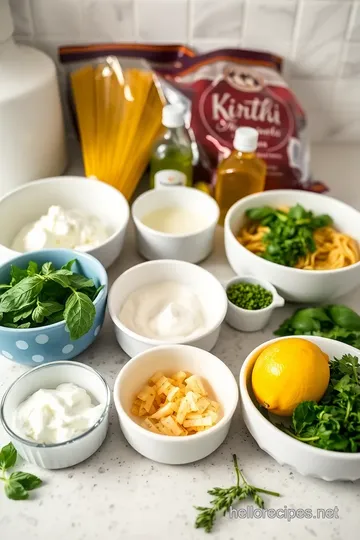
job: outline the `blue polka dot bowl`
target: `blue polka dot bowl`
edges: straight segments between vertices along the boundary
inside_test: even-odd
[[[58,269],[72,259],[77,259],[72,268],[74,272],[79,273],[93,280],[96,287],[104,285],[103,290],[99,293],[94,301],[96,313],[92,327],[86,334],[76,341],[72,341],[64,321],[41,327],[25,329],[17,329],[0,326],[0,357],[4,357],[15,362],[33,367],[40,364],[55,361],[73,359],[89,347],[96,338],[100,331],[104,320],[108,286],[108,280],[106,270],[99,261],[90,255],[72,250],[64,249],[42,249],[44,250],[27,253],[14,258],[0,266],[0,283],[10,283],[11,264],[23,268],[27,268],[29,261],[35,261],[40,266],[49,261]]]

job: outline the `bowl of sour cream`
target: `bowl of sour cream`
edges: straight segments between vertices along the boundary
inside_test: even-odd
[[[119,255],[122,249],[129,217],[129,206],[124,196],[113,187],[96,179],[72,176],[65,176],[34,181],[21,186],[0,199],[0,262],[4,262],[22,253],[46,249],[63,248],[89,253],[99,260],[105,268],[109,267]]]
[[[227,311],[227,295],[221,284],[211,273],[200,267],[187,262],[174,260],[157,260],[140,264],[123,273],[114,283],[109,293],[108,304],[110,315],[114,324],[117,341],[125,352],[132,357],[155,346],[166,344],[190,344],[209,351],[214,347],[219,336],[221,326]]]
[[[136,237],[138,250],[142,256],[149,260],[158,259],[174,259],[193,263],[197,263],[209,256],[213,248],[215,231],[220,212],[217,202],[207,194],[194,188],[181,186],[162,189],[157,189],[148,191],[137,198],[132,206],[131,212],[136,228]]]
[[[47,469],[59,469],[73,466],[87,459],[100,448],[107,434],[110,403],[110,390],[105,380],[96,370],[83,364],[71,361],[61,361],[54,363],[41,365],[21,375],[8,389],[3,396],[0,407],[0,421],[20,455],[29,462]]]

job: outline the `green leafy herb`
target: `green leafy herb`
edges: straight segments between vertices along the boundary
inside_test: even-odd
[[[360,349],[360,316],[355,312],[346,306],[342,305],[327,305],[327,306],[312,308],[305,308],[297,310],[290,318],[285,320],[274,334],[279,336],[302,335],[315,335],[337,340],[346,343]]]
[[[10,277],[10,284],[0,284],[0,325],[10,328],[20,328],[24,329],[42,326],[65,320],[70,332],[70,338],[74,340],[78,339],[88,332],[93,324],[96,312],[93,302],[103,285],[97,288],[92,280],[80,274],[74,273],[71,269],[76,261],[72,260],[57,270],[51,261],[44,263],[39,271],[37,263],[30,261],[26,270],[15,266],[11,266]]]
[[[248,283],[243,283],[239,282],[229,286],[227,289],[227,297],[232,303],[241,308],[249,310],[257,310],[267,308],[272,302],[273,298],[272,293],[265,289],[259,285]]]
[[[261,256],[270,261],[281,265],[295,267],[300,258],[315,251],[316,247],[313,234],[316,229],[333,224],[330,216],[326,215],[314,216],[313,212],[305,210],[299,203],[286,212],[269,207],[250,208],[246,213],[249,220],[258,222],[262,225],[268,227],[269,231],[263,237],[262,241],[265,247],[265,251]]]
[[[4,484],[5,495],[10,499],[17,500],[26,500],[29,496],[29,491],[33,490],[41,486],[42,482],[39,478],[32,474],[18,471],[13,472],[9,475],[5,472],[14,466],[17,459],[17,452],[12,443],[10,443],[0,450],[0,479]]]
[[[86,295],[81,292],[74,291],[69,297],[66,302],[64,313],[64,317],[70,332],[70,338],[74,341],[89,331],[92,325],[95,315],[95,308],[93,302]]]
[[[324,397],[317,403],[313,401],[306,401],[299,404],[293,412],[290,429],[280,424],[281,429],[298,440],[323,449],[344,452],[360,452],[360,367],[358,357],[347,354],[340,359],[335,358],[330,364],[330,382]]]
[[[211,507],[194,507],[199,512],[195,524],[195,528],[203,528],[208,534],[212,531],[217,515],[220,511],[225,516],[230,510],[232,505],[247,498],[251,498],[259,508],[264,508],[264,502],[259,493],[280,497],[279,493],[256,487],[248,483],[238,465],[235,453],[233,456],[233,462],[236,475],[236,485],[226,488],[214,488],[208,491],[208,494],[214,497],[210,503]]]

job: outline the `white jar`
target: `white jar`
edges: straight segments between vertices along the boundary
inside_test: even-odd
[[[16,44],[12,39],[13,25],[8,0],[0,0],[0,173],[0,196],[29,181],[44,177],[60,175],[64,171],[66,164],[65,137],[61,104],[54,62],[43,53],[30,47]]]

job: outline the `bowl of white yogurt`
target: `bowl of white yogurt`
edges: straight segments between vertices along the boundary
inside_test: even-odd
[[[96,370],[83,364],[71,361],[61,361],[54,363],[41,365],[21,375],[5,392],[0,405],[0,421],[20,455],[29,462],[47,469],[59,469],[73,466],[85,460],[95,453],[102,444],[107,434],[110,403],[110,390],[105,380]]]
[[[109,312],[113,322],[118,343],[127,354],[132,357],[150,348],[165,344],[190,344],[209,351],[214,347],[219,336],[221,326],[227,311],[227,298],[225,290],[220,283],[211,273],[200,267],[187,262],[174,260],[157,260],[140,264],[124,272],[114,283],[110,291],[108,299]]]
[[[124,243],[125,234],[129,218],[129,206],[124,196],[113,187],[96,179],[72,176],[48,178],[25,184],[0,199],[0,264],[22,253],[46,249],[63,248],[89,253],[99,260],[105,268],[109,267],[120,254]]]
[[[143,257],[148,260],[161,259],[170,259],[181,260],[186,262],[197,263],[208,257],[213,249],[215,232],[220,213],[218,205],[214,199],[207,194],[197,189],[181,186],[168,188],[151,190],[139,196],[132,205],[131,213],[135,224],[137,245],[138,250]]]

